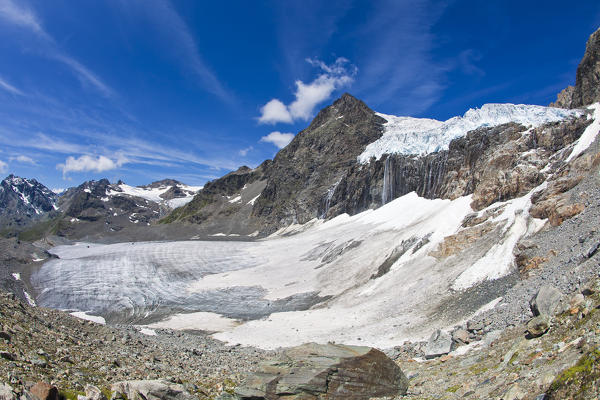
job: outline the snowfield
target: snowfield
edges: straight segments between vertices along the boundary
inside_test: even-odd
[[[460,257],[435,258],[432,253],[446,237],[462,230],[461,223],[466,215],[472,213],[470,196],[449,200],[428,200],[410,193],[375,210],[370,210],[354,216],[342,215],[328,221],[314,220],[302,226],[290,226],[266,239],[255,242],[225,241],[202,241],[127,243],[104,245],[83,243],[51,249],[60,259],[49,260],[31,279],[38,294],[36,300],[40,306],[84,311],[89,315],[101,316],[109,322],[123,322],[148,325],[152,328],[197,329],[217,332],[214,337],[227,342],[269,348],[295,345],[310,341],[370,345],[383,348],[401,344],[406,340],[423,340],[435,329],[449,327],[475,313],[500,295],[493,294],[472,304],[464,304],[453,313],[437,311],[453,300],[458,292],[509,274],[514,270],[512,258],[505,256],[520,237],[538,229],[542,221],[532,219],[527,213],[530,195],[491,206],[500,210],[494,218],[499,228],[487,239],[461,252]],[[394,259],[385,269],[384,261]],[[475,262],[484,259],[480,266]]]
[[[122,183],[118,185],[119,190],[111,190],[107,191],[107,196],[112,196],[125,194],[130,196],[139,197],[149,201],[165,205],[172,209],[180,207],[190,202],[198,191],[202,190],[202,186],[190,186],[183,184],[176,185],[185,192],[188,196],[168,200],[164,200],[161,196],[167,192],[172,187],[167,185],[153,188],[149,187],[135,187]]]
[[[388,122],[384,126],[384,133],[381,138],[368,145],[363,153],[359,155],[358,162],[365,164],[373,157],[379,159],[385,154],[398,154],[421,155],[448,149],[448,145],[453,139],[464,136],[470,131],[483,127],[492,127],[511,122],[519,123],[525,126],[537,127],[546,123],[559,121],[582,115],[581,111],[555,108],[532,105],[496,104],[485,104],[481,108],[468,110],[462,117],[454,117],[443,122],[431,119],[406,117],[400,117],[377,113]]]

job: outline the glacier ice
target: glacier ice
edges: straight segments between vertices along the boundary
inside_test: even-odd
[[[445,121],[423,118],[401,117],[376,113],[387,121],[384,125],[384,133],[382,137],[374,142],[369,144],[358,157],[358,161],[363,164],[368,163],[371,158],[379,159],[385,154],[397,154],[422,155],[447,149],[450,142],[454,139],[466,135],[469,131],[483,127],[491,127],[513,122],[528,126],[536,127],[546,123],[559,121],[582,114],[581,110],[570,110],[533,105],[513,104],[486,104],[477,109],[470,109],[461,117],[454,117]]]

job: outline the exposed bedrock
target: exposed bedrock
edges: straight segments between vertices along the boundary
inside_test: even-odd
[[[523,195],[543,182],[551,168],[543,169],[561,158],[552,156],[558,151],[578,139],[590,122],[584,117],[560,123],[550,123],[532,130],[512,123],[490,128],[482,128],[469,132],[466,136],[453,140],[447,150],[419,157],[407,155],[388,155],[379,160],[373,160],[367,165],[357,164],[351,167],[336,187],[335,192],[330,196],[327,213],[329,217],[343,213],[355,214],[369,208],[373,208],[413,191],[422,197],[453,199],[466,195],[473,194],[472,208],[479,210],[497,201],[504,201]]]

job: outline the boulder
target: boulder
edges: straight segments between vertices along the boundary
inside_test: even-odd
[[[250,374],[242,385],[235,390],[238,399],[349,399],[366,399],[376,397],[402,395],[406,393],[408,386],[408,380],[398,366],[382,352],[374,348],[333,344],[308,343],[284,351],[280,358],[263,363],[257,372]]]
[[[107,398],[106,397],[98,387],[89,384],[85,386],[85,399],[88,400],[107,400]]]
[[[0,400],[17,400],[17,397],[12,388],[12,387],[6,384],[0,384]]]
[[[550,324],[548,316],[544,314],[535,317],[530,320],[527,324],[527,330],[531,338],[535,338],[541,336],[547,332],[550,326]]]
[[[191,400],[195,398],[184,389],[183,385],[177,384],[163,380],[139,380],[135,381],[123,381],[115,383],[111,385],[112,399],[116,399],[120,398],[132,400],[136,399],[151,400]]]
[[[534,297],[530,301],[530,306],[534,316],[545,315],[551,317],[563,311],[563,303],[562,305],[563,294],[557,289],[548,285],[543,285],[538,291]]]
[[[430,359],[438,357],[447,354],[451,351],[452,343],[452,339],[451,335],[445,332],[438,329],[431,336],[429,340],[425,349],[425,358]]]
[[[41,400],[59,400],[58,391],[56,387],[44,382],[37,382],[29,391],[33,396],[35,398]]]
[[[453,340],[458,343],[467,344],[471,341],[470,340],[469,332],[464,329],[458,329],[453,332]]]

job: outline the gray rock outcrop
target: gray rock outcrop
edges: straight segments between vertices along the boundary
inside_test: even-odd
[[[430,359],[438,357],[447,354],[451,351],[452,343],[452,336],[448,333],[443,331],[439,330],[434,331],[429,340],[425,349],[425,358]]]
[[[113,393],[113,399],[123,398],[128,399],[161,400],[191,400],[195,398],[187,392],[182,385],[173,383],[163,380],[140,380],[136,381],[124,381],[115,383],[110,386]]]
[[[382,352],[373,348],[332,344],[325,345],[310,343],[285,350],[281,358],[263,364],[258,372],[251,374],[243,384],[236,389],[236,398],[243,399],[364,399],[405,394],[408,387],[408,380],[398,366]]]

